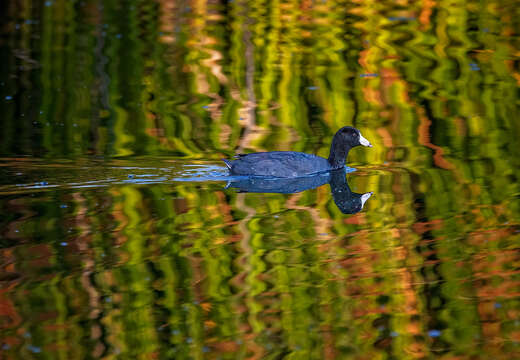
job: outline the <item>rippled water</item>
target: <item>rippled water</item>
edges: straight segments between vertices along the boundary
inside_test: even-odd
[[[520,234],[519,7],[516,1],[342,1],[338,0],[266,1],[105,1],[3,1],[0,8],[0,358],[237,359],[426,359],[520,359]],[[358,127],[375,148],[355,148],[349,153],[348,172],[281,183],[229,176],[221,159],[253,151],[296,150],[327,157],[332,135],[345,124]],[[360,195],[372,192],[372,196],[360,207]]]

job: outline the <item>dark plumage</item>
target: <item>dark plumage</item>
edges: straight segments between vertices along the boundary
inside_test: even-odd
[[[353,147],[360,145],[371,147],[371,143],[361,135],[358,129],[352,127],[346,126],[337,131],[333,138],[329,157],[326,159],[315,155],[299,152],[285,151],[263,152],[247,154],[240,154],[236,156],[237,160],[227,160],[223,159],[229,169],[230,173],[236,175],[259,176],[288,178],[306,176],[322,172],[343,168],[349,151]]]

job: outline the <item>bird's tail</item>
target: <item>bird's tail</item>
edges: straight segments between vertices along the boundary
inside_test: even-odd
[[[222,159],[222,162],[223,160],[229,170],[231,170],[232,165],[230,161],[226,159]]]

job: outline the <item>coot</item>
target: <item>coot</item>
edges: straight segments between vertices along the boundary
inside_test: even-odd
[[[322,172],[343,168],[349,151],[353,147],[360,145],[372,147],[369,141],[363,137],[358,129],[348,126],[346,126],[337,131],[332,140],[330,152],[328,159],[323,158],[316,155],[299,152],[287,151],[262,152],[247,154],[239,154],[235,156],[236,160],[229,160],[223,159],[227,166],[231,174],[238,175],[288,178],[306,176]]]

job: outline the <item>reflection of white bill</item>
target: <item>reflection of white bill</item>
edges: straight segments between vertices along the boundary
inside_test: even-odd
[[[370,198],[373,193],[374,192],[368,192],[364,194],[361,197],[361,207],[362,209],[366,201]]]

